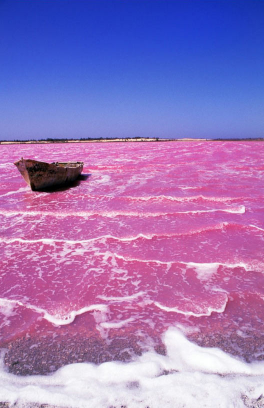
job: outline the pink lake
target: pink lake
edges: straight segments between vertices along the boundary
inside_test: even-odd
[[[151,366],[146,376],[154,381],[148,389],[155,390],[157,377],[171,382],[183,368],[175,363],[174,347],[186,358],[192,346],[190,367],[197,362],[197,353],[214,350],[226,369],[218,368],[217,364],[209,364],[211,374],[246,374],[248,368],[264,359],[264,144],[260,142],[179,142],[87,143],[14,145],[0,146],[1,185],[0,190],[0,346],[3,350],[3,380],[15,384],[9,394],[3,381],[0,401],[28,401],[18,393],[17,378],[41,378],[36,386],[48,395],[44,378],[52,378],[70,367],[87,367],[91,370],[105,370],[111,378],[111,367],[127,370],[139,363],[138,378],[135,372],[125,383],[124,374],[118,384],[126,384],[121,397],[113,386],[102,402],[96,393],[90,399],[91,407],[149,406],[172,406],[175,396],[166,400],[150,397],[140,376],[142,364],[159,361],[161,367],[154,375]],[[50,192],[32,192],[12,163],[22,157],[44,161],[84,161],[84,177],[69,188]],[[77,397],[64,384],[59,400],[45,397],[36,401],[73,406],[82,406],[82,398],[87,399],[79,383]],[[204,406],[202,397],[197,390],[197,406]],[[203,365],[195,370],[202,376],[206,370]],[[78,369],[68,376],[77,381]],[[189,388],[187,379],[181,389],[185,392]],[[104,380],[97,372],[95,377],[91,374],[89,378]],[[166,385],[167,389],[176,389],[175,383]],[[240,397],[246,392],[238,387]],[[228,394],[227,401],[234,397]]]

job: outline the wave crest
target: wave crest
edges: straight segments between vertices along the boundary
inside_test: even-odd
[[[93,305],[88,306],[82,308],[78,310],[74,310],[64,315],[62,314],[55,314],[53,315],[44,309],[33,305],[24,303],[18,300],[7,299],[5,298],[0,298],[0,306],[7,308],[13,306],[13,307],[18,306],[25,307],[23,308],[29,309],[41,315],[44,319],[57,326],[67,325],[71,323],[75,320],[76,316],[83,314],[90,311],[96,311],[107,312],[108,310],[107,306],[103,304]]]

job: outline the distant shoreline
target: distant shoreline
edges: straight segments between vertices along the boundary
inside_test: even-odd
[[[264,138],[236,138],[220,139],[222,138],[214,139],[199,138],[197,139],[191,138],[171,139],[149,138],[143,138],[137,137],[139,138],[102,138],[94,139],[90,138],[84,139],[53,139],[51,138],[39,140],[7,140],[0,140],[0,145],[19,144],[42,144],[65,143],[103,143],[124,142],[122,143],[131,142],[182,142],[191,141],[189,142],[206,141],[214,142],[221,141],[254,141],[263,142]]]

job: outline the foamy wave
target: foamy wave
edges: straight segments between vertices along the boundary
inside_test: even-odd
[[[226,294],[224,304],[217,308],[212,307],[208,307],[206,311],[200,313],[194,312],[190,310],[186,311],[184,311],[176,307],[169,307],[165,306],[158,302],[152,302],[159,308],[167,312],[171,312],[188,316],[198,317],[209,316],[214,312],[217,313],[223,313],[225,310],[226,306],[228,302],[228,298]]]
[[[134,201],[162,201],[184,202],[200,201],[219,202],[230,202],[237,201],[242,199],[241,197],[213,197],[200,195],[192,196],[179,197],[175,196],[170,196],[161,195],[157,196],[122,196],[117,198],[122,199],[126,199]],[[244,196],[243,200],[245,200]]]
[[[239,214],[244,214],[246,210],[245,206],[241,205],[243,206],[235,207],[237,208],[232,208],[224,210],[222,211],[226,212]]]
[[[194,268],[197,274],[197,278],[202,281],[206,281],[211,278],[211,276],[215,274],[217,271],[220,265],[219,263],[199,263],[189,262],[188,265],[188,267]]]
[[[114,218],[119,216],[140,217],[146,217],[144,218],[180,214],[198,214],[220,212],[224,212],[236,214],[245,214],[245,206],[241,205],[243,206],[234,207],[205,210],[191,210],[185,211],[163,212],[165,211],[157,212],[149,212],[127,211],[78,211],[74,212],[38,211],[17,211],[1,210],[0,214],[6,216],[26,216],[24,215],[33,216],[47,216],[60,218],[71,217],[89,217],[97,215],[110,218]]]
[[[132,295],[126,296],[117,297],[116,295],[115,297],[113,296],[109,297],[105,296],[98,296],[96,297],[102,300],[113,302],[129,302],[139,298],[140,297],[144,296],[145,292],[141,291],[141,292],[136,293]]]
[[[232,227],[232,226],[243,229],[248,227],[243,225],[233,223],[223,222],[216,225],[200,228],[200,229],[177,233],[166,233],[156,234],[158,233],[146,234],[140,233],[136,235],[123,237],[119,237],[114,235],[108,234],[92,238],[80,240],[73,240],[65,239],[49,238],[27,239],[22,238],[18,237],[10,238],[0,238],[0,242],[7,243],[7,244],[16,242],[32,244],[38,243],[51,244],[58,243],[79,244],[83,244],[98,241],[105,241],[109,239],[118,241],[123,242],[135,241],[142,238],[148,240],[155,238],[169,238],[185,236],[193,235],[213,231],[223,230],[225,228]],[[254,228],[261,230],[262,229],[252,225],[248,226]]]
[[[248,271],[250,269],[248,265],[242,262],[238,263],[231,264],[225,263],[216,262],[214,263],[200,263],[190,262],[185,264],[187,265],[185,266],[195,269],[195,270],[197,274],[197,278],[202,281],[206,281],[211,278],[211,276],[215,274],[220,266],[222,266],[230,268],[242,268]]]
[[[91,305],[80,309],[76,311],[72,311],[65,315],[61,314],[57,314],[53,315],[46,311],[46,310],[33,305],[24,303],[18,300],[16,300],[1,298],[0,301],[0,306],[7,307],[11,305],[16,306],[20,306],[33,311],[41,315],[44,319],[57,326],[67,325],[71,323],[75,320],[76,316],[83,314],[90,311],[96,311],[107,312],[108,309],[106,305],[99,304],[97,305]]]
[[[191,262],[177,261],[162,261],[155,259],[142,259],[124,256],[119,254],[107,251],[109,252],[99,252],[96,254],[103,256],[106,254],[110,257],[114,257],[129,262],[153,263],[170,266],[174,264],[180,265],[184,265],[191,268],[196,269],[197,277],[203,279],[202,272],[207,269],[207,273],[216,272],[219,266],[230,268],[236,268],[240,267],[246,270],[251,270],[251,266],[243,262],[233,263],[214,262],[210,263],[200,263],[189,261]],[[256,267],[256,265],[253,266]]]
[[[48,321],[57,326],[59,326],[66,325],[71,323],[75,320],[76,316],[81,315],[88,312],[93,311],[107,312],[108,309],[106,305],[93,305],[85,307],[84,307],[76,311],[72,311],[68,314],[64,316],[58,316],[54,315],[54,316],[44,311],[44,318]]]
[[[51,244],[57,243],[78,244],[83,244],[96,241],[103,241],[109,239],[111,239],[125,242],[129,241],[133,241],[139,239],[139,238],[152,239],[157,234],[139,234],[135,236],[127,237],[117,237],[109,234],[97,237],[83,240],[73,240],[57,239],[47,238],[31,239],[31,240],[20,238],[0,238],[0,242],[7,243],[7,244],[16,242],[34,244],[38,243]]]
[[[10,191],[4,194],[0,195],[0,197],[3,197],[15,194],[26,191],[28,191],[28,187],[24,187],[19,189],[18,190]]]
[[[241,205],[242,206],[235,207],[231,208],[233,207],[223,209],[219,209],[201,210],[194,210],[178,212],[174,212],[177,214],[191,214],[208,213],[221,212],[225,212],[235,214],[244,214],[246,210],[245,206]]]
[[[131,317],[125,320],[116,322],[112,321],[109,321],[100,323],[100,326],[105,329],[113,329],[120,328],[127,325],[128,324],[134,321],[135,319]]]
[[[82,408],[86,407],[89,400],[89,407],[94,408],[109,406],[126,406],[130,408],[144,407],[159,408],[202,407],[232,408],[245,407],[244,400],[248,407],[260,407],[261,400],[264,393],[264,362],[248,364],[216,348],[201,347],[191,342],[178,330],[171,327],[164,335],[164,342],[167,352],[166,356],[150,351],[128,363],[112,362],[107,362],[98,366],[87,363],[72,364],[62,368],[52,375],[46,376],[29,376],[23,377],[9,374],[4,367],[4,356],[2,352],[0,375],[0,400],[9,402],[19,408],[45,404],[60,407]]]
[[[253,363],[248,364],[235,358],[216,348],[211,348],[201,347],[187,340],[185,336],[177,329],[169,329],[164,336],[164,341],[166,345],[168,355],[176,362],[177,360],[177,366],[180,371],[197,371],[205,373],[215,373],[228,375],[229,374],[238,374],[255,375],[264,374],[264,364]],[[178,356],[182,357],[178,361]]]
[[[199,263],[191,261],[187,262],[178,260],[176,261],[164,261],[156,259],[143,259],[122,255],[115,252],[107,251],[100,251],[96,250],[96,256],[111,257],[124,260],[126,262],[154,263],[157,264],[170,266],[176,264],[184,265],[188,268],[195,269],[198,279],[203,280],[210,279],[211,276],[216,273],[219,267],[221,266],[229,268],[242,268],[248,271],[253,269],[262,270],[263,266],[262,264],[257,265],[255,262],[249,265],[244,262],[229,263],[219,262]],[[0,242],[7,244],[18,242],[26,244],[33,244],[40,243],[49,245],[53,245],[56,243],[75,245],[81,244],[82,245],[89,244],[95,242],[104,242],[110,239],[121,242],[126,242],[135,241],[142,238],[145,239],[150,240],[154,238],[169,238],[187,235],[191,235],[212,230],[221,229],[229,224],[225,223],[218,226],[190,232],[185,234],[139,234],[135,236],[121,238],[110,235],[106,235],[85,240],[74,240],[52,239],[45,239],[27,240],[20,238],[12,238],[10,239],[0,238]],[[100,299],[105,300],[115,300],[115,298],[110,298],[101,296]],[[126,299],[126,297],[116,298],[118,300]],[[141,296],[142,292],[135,296]],[[243,225],[241,228],[245,228]],[[256,227],[257,229],[261,229]]]
[[[192,187],[186,186],[179,186],[180,189],[185,190],[196,190],[201,188],[202,187],[196,186]]]
[[[107,251],[105,252],[97,252],[97,255],[106,257],[110,258],[112,257],[123,260],[126,262],[131,262],[148,263],[152,263],[170,266],[170,265],[175,264],[179,264],[183,263],[184,264],[183,262],[173,261],[162,261],[154,259],[143,259],[125,256],[113,252]]]
[[[249,226],[258,230],[263,231],[264,231],[264,228],[263,228],[250,224]]]
[[[14,314],[13,312],[15,305],[13,303],[7,302],[3,299],[0,298],[0,313],[6,317],[10,317],[11,316]]]
[[[4,168],[5,169],[9,167],[11,169],[12,168],[13,169],[14,168],[12,163],[8,162],[4,163],[2,163],[0,164],[0,168]]]

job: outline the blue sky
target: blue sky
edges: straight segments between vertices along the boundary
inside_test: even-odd
[[[264,137],[264,0],[0,0],[0,139],[107,137],[167,137],[171,138],[194,137],[216,138],[221,137]]]

